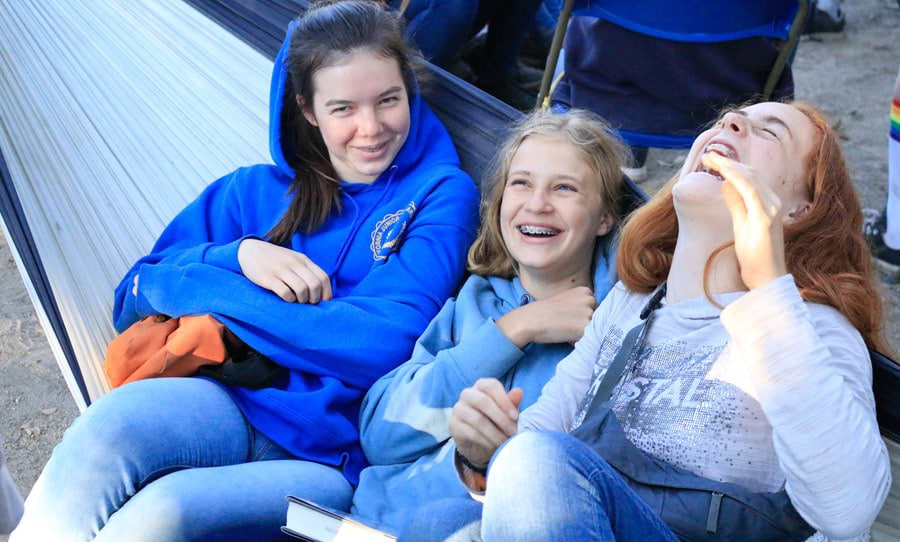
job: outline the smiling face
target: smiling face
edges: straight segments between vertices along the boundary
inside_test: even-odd
[[[598,177],[579,155],[573,145],[564,140],[533,135],[524,140],[511,160],[500,207],[500,229],[506,247],[518,267],[518,273],[527,290],[529,281],[540,280],[544,282],[575,281],[581,284],[591,284],[591,267],[596,237],[607,233],[613,225],[613,217],[602,207]]]
[[[319,129],[328,151],[331,163],[340,179],[349,182],[372,183],[389,167],[407,139],[410,127],[410,112],[407,92],[397,59],[380,57],[368,51],[360,50],[350,54],[344,63],[319,69],[313,76],[313,98],[311,107],[300,105],[307,120]]]
[[[808,200],[803,183],[806,159],[812,148],[816,130],[807,116],[791,105],[773,102],[767,102],[726,113],[715,125],[697,137],[680,173],[680,178],[673,188],[676,208],[682,210],[694,203],[708,212],[731,219],[722,199],[721,189],[722,177],[702,166],[701,157],[706,153],[717,153],[751,167],[759,181],[769,186],[781,200],[786,213]],[[718,205],[710,205],[710,201],[717,201]]]

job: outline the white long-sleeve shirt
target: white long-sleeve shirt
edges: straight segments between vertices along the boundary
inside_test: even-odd
[[[890,490],[890,462],[876,423],[870,359],[862,337],[835,308],[803,302],[790,274],[751,291],[714,296],[722,311],[703,297],[656,309],[644,346],[614,392],[613,407],[629,439],[641,449],[661,459],[709,479],[738,483],[756,491],[776,491],[784,487],[797,511],[825,537],[839,539],[863,535],[870,527]],[[519,429],[572,430],[591,383],[606,371],[627,332],[639,323],[639,314],[649,295],[630,293],[619,283],[598,309],[572,354],[565,358],[535,404],[521,414]]]

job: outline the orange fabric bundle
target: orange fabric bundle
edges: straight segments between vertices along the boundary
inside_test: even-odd
[[[213,316],[207,315],[170,318],[160,315],[145,318],[135,323],[112,341],[107,350],[103,368],[113,388],[129,382],[147,378],[185,376],[193,375],[202,365],[221,364],[227,358],[228,354],[223,338],[227,328]]]

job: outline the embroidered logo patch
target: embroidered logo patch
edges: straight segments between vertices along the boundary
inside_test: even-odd
[[[414,202],[410,202],[407,207],[394,213],[384,216],[376,225],[371,235],[371,242],[370,247],[373,253],[373,258],[377,261],[386,259],[390,253],[397,249],[402,241],[403,235],[408,225],[415,213],[416,207]]]

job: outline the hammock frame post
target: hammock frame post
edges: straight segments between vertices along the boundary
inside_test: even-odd
[[[540,89],[537,98],[535,109],[537,109],[549,107],[549,96],[551,86],[558,62],[568,24],[573,8],[574,0],[565,0],[563,7],[558,18],[556,27],[542,77]]]

